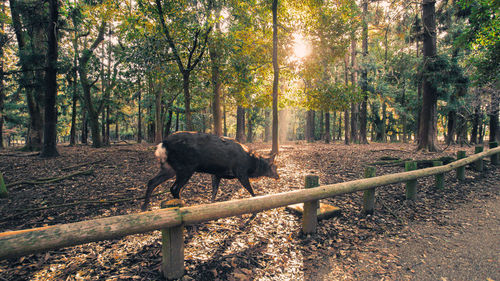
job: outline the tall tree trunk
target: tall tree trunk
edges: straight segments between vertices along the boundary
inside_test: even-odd
[[[18,2],[14,0],[10,0],[11,15],[13,28],[17,39],[20,62],[22,72],[21,85],[25,90],[29,116],[28,131],[26,142],[25,149],[30,150],[40,150],[42,147],[43,125],[43,118],[42,113],[43,109],[41,103],[44,100],[43,95],[43,90],[41,86],[44,75],[42,70],[44,67],[42,64],[43,60],[39,60],[35,61],[26,59],[26,55],[41,56],[45,56],[42,45],[44,40],[43,35],[43,27],[39,24],[32,24],[32,37],[29,44],[26,43],[26,36],[21,21],[20,12],[18,9]],[[45,9],[37,9],[33,12],[39,13],[43,13]],[[41,15],[33,15],[34,18],[41,18]]]
[[[190,89],[189,90],[190,84],[190,72],[184,72],[183,75],[183,83],[184,101],[185,109],[184,114],[186,129],[188,131],[192,131],[194,130],[192,122],[191,106],[191,102]]]
[[[141,97],[142,99],[141,87],[141,83],[139,79],[138,84],[138,86],[139,88],[137,93],[138,97],[138,112],[137,131],[137,142],[140,143],[141,143],[143,138],[142,129],[142,110],[141,108],[142,104]]]
[[[83,97],[85,102],[85,106],[88,114],[91,129],[93,145],[95,147],[102,147],[102,141],[101,136],[99,132],[99,115],[102,109],[102,102],[96,109],[91,95],[91,89],[92,85],[88,78],[88,63],[94,51],[98,46],[104,39],[104,32],[106,28],[106,24],[104,21],[99,28],[99,33],[97,37],[89,49],[84,50],[79,60],[78,70],[83,92]]]
[[[264,142],[269,142],[271,135],[271,128],[270,123],[271,125],[271,119],[270,121],[271,116],[270,111],[267,109],[264,110],[265,116],[265,120],[264,137]]]
[[[367,22],[368,6],[368,0],[363,0],[362,5],[362,53],[364,65],[362,69],[361,77],[361,85],[363,96],[363,100],[361,104],[360,115],[360,128],[359,139],[360,143],[366,144],[368,143],[367,136],[367,115],[368,93],[368,89],[367,70],[366,61],[368,53],[368,26]]]
[[[278,90],[279,76],[278,53],[278,25],[277,18],[278,4],[278,0],[273,0],[272,4],[273,26],[273,54],[272,58],[273,64],[273,71],[274,75],[273,82],[273,88],[272,99],[273,97],[272,106],[273,111],[272,130],[272,149],[271,153],[276,154],[279,152],[278,135]]]
[[[383,98],[382,103],[382,114],[381,133],[381,141],[383,142],[387,142],[386,132],[387,112],[387,104]],[[403,116],[403,119],[405,123],[406,121],[406,116]],[[403,90],[403,99],[404,97],[404,88]],[[405,115],[404,113],[403,115]]]
[[[344,112],[344,133],[345,144],[348,145],[350,144],[350,129],[349,124],[350,120],[349,115],[349,108],[346,108]],[[349,83],[348,74],[348,54],[346,53],[344,60],[344,74],[345,84],[347,87]]]
[[[118,116],[116,116],[115,125],[115,141],[118,142],[120,141],[119,128],[119,121]]]
[[[171,128],[173,116],[173,112],[172,109],[168,109],[168,115],[167,120],[164,131],[164,138],[168,137],[169,136],[171,132]],[[171,104],[170,106],[167,108],[171,108]]]
[[[438,151],[437,140],[437,90],[435,85],[429,80],[424,78],[423,85],[423,94],[422,107],[420,117],[419,140],[418,149],[423,149],[431,151]],[[431,64],[435,59],[437,53],[436,46],[436,27],[435,4],[435,0],[423,0],[422,5],[423,12],[422,14],[424,30],[423,35],[424,40],[423,41],[424,60]]]
[[[480,126],[479,121],[480,115],[480,104],[479,104],[475,106],[472,121],[472,129],[471,133],[470,142],[472,144],[477,144],[478,142],[478,127]]]
[[[57,86],[57,69],[58,47],[57,35],[58,31],[59,11],[58,0],[49,0],[49,9],[50,19],[47,30],[48,36],[48,41],[47,64],[45,78],[45,85],[46,89],[45,94],[45,119],[43,148],[40,154],[41,157],[54,157],[59,156],[56,145],[57,139],[57,116],[56,99],[58,87]]]
[[[3,139],[4,110],[5,90],[4,79],[4,47],[8,39],[7,34],[6,36],[4,26],[4,21],[1,21],[0,24],[0,150],[4,148]],[[5,3],[3,0],[0,5],[1,5],[1,10],[2,14],[5,14]]]
[[[489,125],[489,139],[490,143],[495,141],[500,142],[500,129],[498,124],[499,120],[499,101],[500,97],[497,92],[499,91],[495,90],[493,90],[491,96],[491,107],[488,115],[490,120]],[[499,83],[497,82],[496,89],[498,89]]]
[[[314,122],[315,116],[315,112],[312,110],[308,110],[306,113],[306,141],[309,142],[314,142],[314,136],[315,126]]]
[[[209,44],[209,54],[211,61],[212,78],[213,94],[213,100],[212,107],[214,127],[214,135],[221,136],[223,132],[222,127],[221,92],[220,69],[220,60],[218,51],[216,46],[221,46],[218,37],[220,34],[220,22],[216,20],[215,29],[215,34],[213,34],[212,39]],[[219,18],[220,13],[220,9],[218,6],[215,12],[217,18]]]
[[[85,108],[82,108],[82,122],[81,143],[83,144],[87,144],[88,142],[88,116],[87,112]]]
[[[342,112],[339,112],[338,127],[338,129],[337,140],[341,140],[342,134]]]
[[[78,96],[77,91],[76,70],[73,74],[73,78],[72,80],[71,87],[73,91],[72,96],[72,107],[71,120],[70,139],[70,146],[72,146],[76,145],[76,124],[77,108]]]
[[[162,96],[163,92],[162,88],[163,88],[161,84],[156,84],[154,81],[153,84],[152,88],[155,93],[155,143],[160,143],[163,139],[162,132],[163,128],[162,111]]]
[[[110,144],[110,113],[110,107],[109,103],[108,103],[105,110],[106,110],[105,121],[105,131],[104,144],[107,146],[111,145]]]
[[[223,135],[226,136],[227,136],[227,125],[226,110],[226,106],[224,102],[223,107]]]
[[[245,108],[238,106],[237,109],[237,113],[236,120],[237,118],[236,136],[236,140],[243,143],[245,142]]]
[[[330,112],[326,111],[324,115],[324,129],[325,127],[324,139],[325,143],[330,143],[331,138],[330,127]],[[335,121],[335,118],[334,119]],[[334,132],[334,129],[333,130]]]
[[[206,28],[204,36],[204,41],[202,44],[199,40],[200,33],[197,33],[193,40],[193,44],[192,47],[187,47],[188,52],[188,57],[186,65],[184,65],[181,59],[180,54],[177,49],[178,46],[175,45],[174,40],[171,36],[170,31],[165,21],[161,0],[156,0],[155,2],[160,22],[173,56],[177,64],[179,71],[183,76],[183,87],[185,107],[185,120],[186,130],[191,131],[193,130],[192,118],[190,105],[191,101],[190,91],[189,87],[190,81],[189,81],[191,72],[192,72],[201,60],[204,54],[207,44],[211,28]],[[199,46],[200,48],[199,54],[193,59],[194,55]],[[208,25],[210,21],[208,19],[205,24]]]
[[[253,113],[251,108],[250,110],[249,108],[247,116],[248,120],[247,125],[247,138],[246,140],[248,143],[252,143],[253,141],[253,115],[252,117]]]
[[[351,126],[350,124],[351,132],[351,138],[352,142],[359,142],[358,126],[359,116],[359,105],[355,103],[351,103]],[[354,34],[352,35],[351,48],[351,85],[354,85],[353,86],[357,84],[357,75],[356,71],[357,67],[356,62],[356,40]]]

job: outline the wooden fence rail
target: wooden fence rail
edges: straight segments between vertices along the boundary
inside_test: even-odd
[[[52,226],[0,233],[0,259],[10,258],[70,246],[78,245],[90,242],[119,238],[128,235],[198,223],[233,216],[258,212],[279,207],[331,197],[342,194],[357,192],[385,185],[410,181],[418,178],[446,173],[460,167],[465,166],[485,157],[500,153],[500,146],[445,165],[405,172],[362,179],[341,183],[326,185],[305,189],[243,199],[186,207],[178,207],[91,220]]]

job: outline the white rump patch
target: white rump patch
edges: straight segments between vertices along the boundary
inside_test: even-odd
[[[161,163],[165,163],[167,158],[167,155],[166,150],[163,146],[163,143],[159,143],[157,146],[157,148],[154,154],[156,157],[160,162]]]

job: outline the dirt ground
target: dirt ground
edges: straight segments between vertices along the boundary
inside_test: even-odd
[[[377,188],[375,213],[367,216],[361,214],[362,193],[348,194],[321,201],[340,207],[342,215],[321,221],[316,235],[302,235],[299,217],[282,208],[261,212],[255,216],[247,215],[223,219],[186,227],[185,244],[185,280],[500,280],[500,206],[499,201],[500,169],[485,161],[485,170],[479,173],[467,168],[465,182],[457,182],[454,172],[445,175],[445,191],[435,190],[433,177],[418,180],[418,198],[414,201],[405,200],[403,183]],[[139,212],[145,184],[159,170],[153,155],[154,146],[150,144],[121,145],[99,149],[83,146],[58,148],[62,156],[54,159],[44,159],[11,150],[0,151],[0,169],[7,184],[36,179],[65,176],[80,171],[87,172],[66,179],[47,183],[19,183],[9,187],[10,198],[0,200],[0,232],[78,221]],[[118,240],[97,242],[14,259],[0,261],[0,280],[161,280],[160,231],[128,236]],[[473,153],[473,147],[449,147],[441,153],[416,152],[413,144],[380,144],[360,145],[291,143],[281,146],[277,160],[280,180],[264,178],[251,182],[257,195],[283,192],[303,188],[304,175],[318,174],[322,185],[362,178],[365,166],[378,162],[377,175],[401,172],[403,167],[381,161],[381,157],[428,159],[456,155],[456,151],[466,149],[468,155]],[[196,173],[181,194],[187,206],[210,203],[210,176]],[[249,197],[248,193],[234,180],[222,180],[217,201]],[[168,192],[152,198],[152,209],[158,208],[161,201],[172,198]],[[262,153],[270,151],[269,144],[255,144],[249,146]],[[171,181],[156,189],[156,193],[168,191]]]

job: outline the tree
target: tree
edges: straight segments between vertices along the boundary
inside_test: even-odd
[[[187,130],[193,130],[191,111],[190,77],[192,72],[201,61],[205,52],[210,32],[212,28],[207,15],[205,16],[203,25],[198,20],[197,16],[189,15],[180,22],[192,21],[189,23],[193,25],[187,30],[194,30],[191,46],[187,46],[186,42],[175,42],[180,39],[172,36],[171,28],[167,24],[164,17],[170,14],[176,14],[178,15],[183,12],[179,9],[187,9],[188,7],[183,6],[187,3],[177,3],[180,5],[176,7],[164,6],[169,9],[169,13],[164,13],[164,7],[161,2],[161,0],[156,0],[156,4],[157,12],[161,25],[163,31],[179,70],[183,78],[183,88],[185,108],[185,117]],[[169,24],[177,23],[177,20],[169,20]],[[179,38],[182,31],[176,30]],[[180,50],[181,47],[185,48],[187,50]],[[188,10],[196,8],[191,6]]]
[[[43,107],[42,101],[44,100],[43,93],[44,64],[43,64],[46,51],[43,43],[45,39],[43,27],[46,20],[46,10],[43,5],[44,3],[36,1],[22,1],[10,0],[10,5],[12,22],[18,45],[18,51],[19,63],[21,67],[21,76],[19,83],[25,91],[29,116],[28,134],[25,149],[30,150],[40,150],[42,146],[43,130],[43,119],[42,115]]]
[[[220,36],[221,36],[220,19],[219,21],[221,7],[217,5],[215,8],[215,14],[216,20],[215,25],[215,29],[212,35],[212,37],[209,43],[209,54],[211,61],[212,78],[213,96],[212,108],[213,116],[213,120],[214,132],[217,136],[221,136],[223,132],[222,129],[222,112],[221,108],[222,88],[220,75],[221,69],[221,64],[220,60],[221,52],[220,47],[222,44]]]
[[[424,73],[423,83],[423,92],[422,107],[420,117],[420,126],[418,134],[419,143],[417,149],[423,149],[431,151],[438,151],[437,140],[437,91],[435,83],[425,73],[429,73],[431,69],[435,66],[437,52],[436,45],[436,25],[435,4],[435,0],[423,0],[422,4],[423,36]]]
[[[363,61],[364,65],[362,66],[361,75],[361,89],[364,97],[361,103],[360,114],[360,120],[359,139],[360,143],[367,144],[367,114],[368,92],[367,64],[368,48],[368,25],[367,21],[368,13],[368,0],[363,0],[362,5],[362,51]]]
[[[100,103],[94,103],[91,91],[92,86],[98,81],[96,80],[91,83],[88,71],[88,65],[93,53],[99,45],[104,39],[104,35],[106,28],[106,22],[103,20],[98,29],[98,34],[90,47],[83,50],[78,60],[78,69],[80,80],[82,86],[84,103],[88,114],[92,135],[93,147],[102,147],[102,141],[99,129],[99,116],[103,109],[105,97],[102,99]]]
[[[58,89],[57,84],[57,69],[58,47],[58,43],[59,9],[58,0],[50,0],[49,3],[50,19],[47,30],[48,36],[48,41],[47,64],[45,78],[45,101],[44,140],[42,150],[40,154],[41,157],[54,157],[59,156],[56,146],[57,132],[56,128],[57,122],[56,98]]]
[[[278,135],[278,90],[279,76],[278,53],[278,23],[277,19],[278,5],[278,0],[273,0],[272,4],[273,24],[273,54],[272,58],[273,64],[273,76],[272,109],[272,149],[271,153],[276,154],[279,152]]]
[[[5,29],[4,21],[0,19],[0,150],[4,148],[3,139],[4,114],[5,92],[4,77],[4,49],[8,41],[8,37],[5,33],[4,27]],[[2,17],[5,13],[5,4],[3,1],[0,5],[1,5],[1,9]]]

